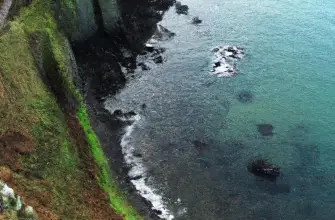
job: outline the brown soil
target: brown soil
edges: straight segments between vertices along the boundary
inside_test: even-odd
[[[22,169],[21,165],[19,161],[20,155],[34,151],[33,150],[33,142],[31,137],[20,132],[7,132],[5,133],[0,135],[0,148],[1,152],[0,157],[0,162],[2,165],[6,165],[10,167],[13,171],[18,171]]]

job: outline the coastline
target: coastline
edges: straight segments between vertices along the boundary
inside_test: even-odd
[[[0,49],[4,51],[0,65],[0,103],[4,102],[2,112],[13,111],[0,121],[4,126],[0,131],[0,145],[14,131],[22,132],[33,143],[24,155],[14,155],[15,164],[10,161],[0,165],[9,166],[13,178],[7,182],[28,205],[32,205],[41,219],[60,219],[65,217],[75,219],[105,219],[110,217],[116,220],[123,218],[127,220],[142,219],[160,219],[155,211],[151,210],[151,204],[137,193],[128,176],[129,168],[125,165],[120,143],[124,124],[116,119],[104,108],[102,100],[105,95],[116,92],[125,85],[126,81],[118,63],[133,65],[140,47],[155,30],[154,26],[161,18],[163,9],[170,6],[169,1],[157,1],[157,6],[161,9],[152,21],[140,20],[141,25],[150,24],[143,36],[139,29],[135,38],[129,38],[122,40],[125,35],[129,34],[136,24],[124,23],[122,27],[115,28],[116,37],[112,38],[104,33],[99,32],[90,39],[96,40],[92,53],[96,56],[96,61],[89,56],[81,60],[74,42],[69,42],[69,36],[65,33],[61,24],[54,18],[53,7],[70,16],[75,16],[72,2],[57,1],[58,6],[53,5],[51,1],[36,0],[24,6],[15,8],[14,17],[1,35]],[[92,72],[83,72],[85,62],[92,64]],[[126,50],[132,55],[125,57],[121,49]],[[100,41],[103,37],[108,43],[103,46]],[[107,55],[104,50],[106,46],[111,54]],[[42,185],[32,190],[36,183]],[[107,160],[107,156],[113,155],[113,159]],[[16,54],[20,60],[17,66]],[[132,42],[140,38],[140,42]],[[104,82],[106,75],[108,80]],[[70,22],[69,26],[75,25]]]

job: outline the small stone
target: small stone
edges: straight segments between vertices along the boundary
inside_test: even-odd
[[[22,208],[22,202],[20,196],[17,196],[15,210],[18,211]]]
[[[4,181],[5,182],[9,182],[11,180],[12,176],[12,172],[9,168],[2,166],[4,167],[0,167],[0,179]]]
[[[113,114],[117,116],[122,116],[123,114],[122,110],[120,109],[116,109],[118,110],[115,110]]]
[[[198,24],[202,23],[202,20],[198,18],[200,17],[197,16],[193,18],[192,21],[193,24]]]
[[[30,206],[26,206],[24,210],[24,216],[27,217],[33,217],[35,212],[34,213],[34,209]]]
[[[14,190],[11,188],[7,186],[9,185],[5,184],[4,185],[1,191],[0,192],[3,196],[8,198],[15,199],[15,197]]]
[[[156,57],[152,60],[157,64],[163,63],[163,57],[160,55]]]

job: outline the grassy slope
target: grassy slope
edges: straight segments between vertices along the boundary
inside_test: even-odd
[[[49,209],[40,211],[44,213],[49,211],[63,219],[88,219],[87,207],[80,201],[81,195],[87,177],[84,170],[80,169],[81,164],[78,151],[75,146],[73,139],[69,134],[65,115],[60,108],[51,92],[41,80],[33,57],[30,50],[28,38],[32,34],[37,34],[39,41],[43,41],[42,46],[50,46],[54,58],[57,63],[62,86],[67,93],[77,99],[77,117],[86,136],[87,142],[99,169],[97,176],[100,186],[109,194],[109,201],[114,210],[124,215],[126,220],[140,219],[135,212],[126,202],[109,177],[108,167],[99,142],[91,128],[83,100],[69,78],[68,56],[65,36],[59,31],[54,19],[49,10],[49,0],[35,0],[32,5],[21,10],[20,15],[10,23],[10,30],[0,37],[0,134],[5,132],[19,131],[34,138],[35,142],[35,151],[24,158],[23,163],[24,168],[38,174],[49,184],[33,184],[37,181],[33,181],[15,173],[13,182],[21,185],[22,194],[32,195],[38,192],[52,191],[52,199],[49,204],[44,205]],[[72,7],[71,1],[67,0],[65,6]]]

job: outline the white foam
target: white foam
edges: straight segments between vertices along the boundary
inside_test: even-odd
[[[131,167],[128,175],[132,178],[137,178],[131,181],[142,197],[151,202],[153,211],[154,210],[160,211],[159,217],[163,219],[170,220],[174,219],[174,216],[170,210],[168,210],[163,200],[163,197],[157,193],[155,189],[148,185],[146,181],[148,177],[146,170],[143,163],[142,158],[136,157],[134,155],[135,148],[131,145],[130,141],[132,133],[136,124],[141,118],[138,114],[134,117],[135,121],[132,125],[125,127],[125,133],[121,140],[121,145],[124,156],[125,162]]]
[[[244,54],[244,52],[242,48],[234,46],[228,46],[230,45],[221,46],[221,45],[212,49],[211,51],[214,52],[214,58],[212,62],[212,75],[216,75],[218,77],[231,77],[237,74],[236,61],[242,58]]]

